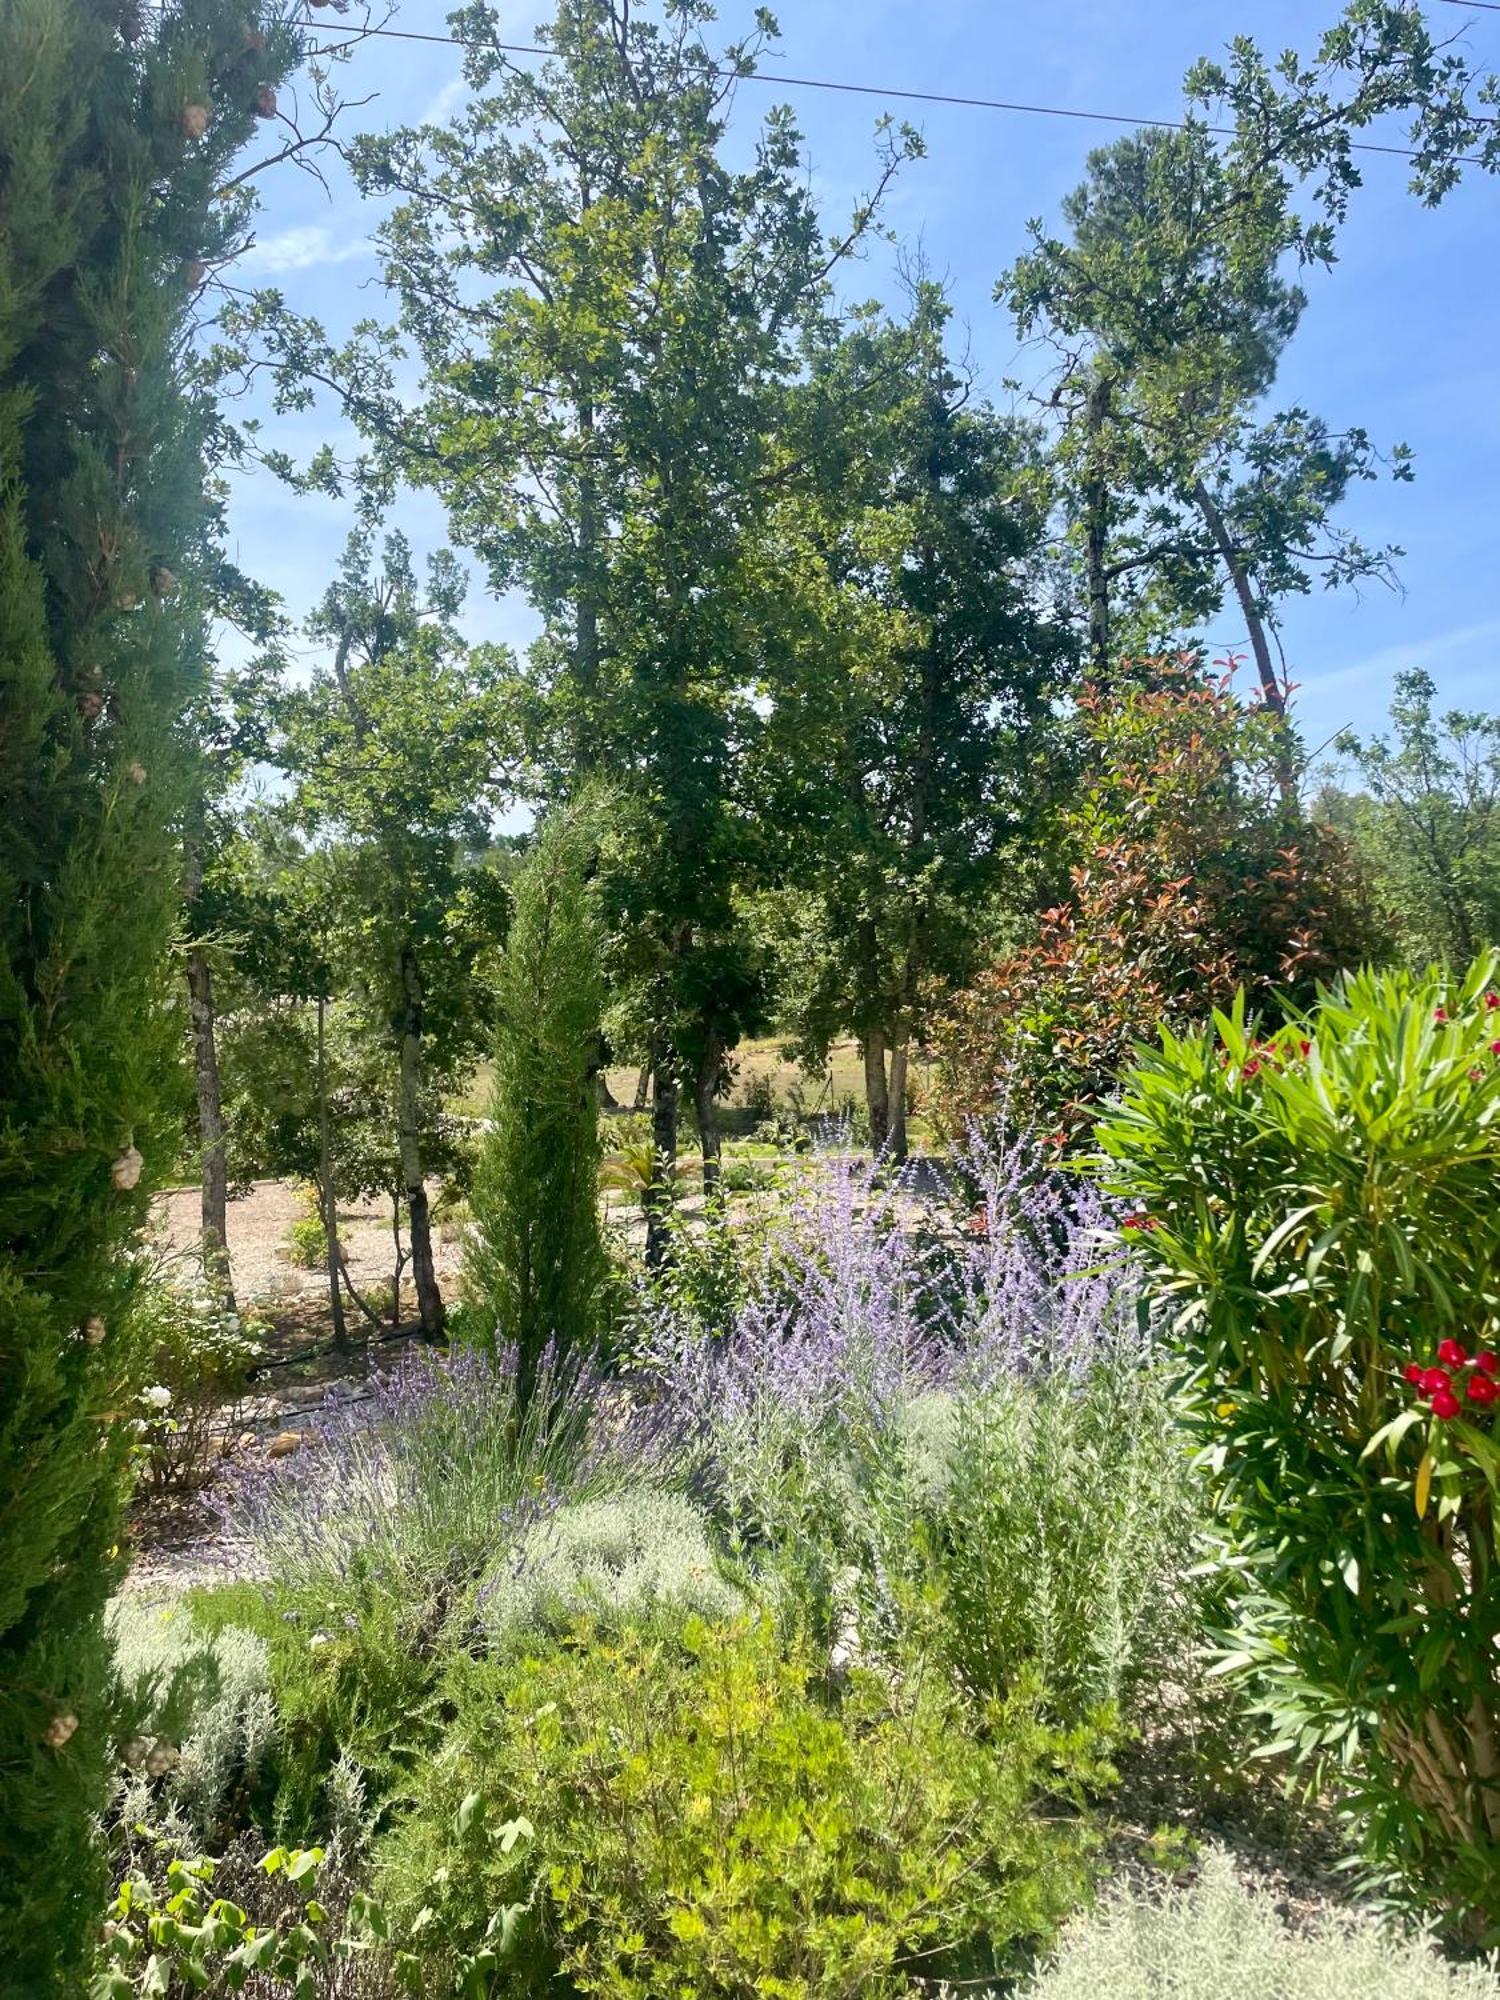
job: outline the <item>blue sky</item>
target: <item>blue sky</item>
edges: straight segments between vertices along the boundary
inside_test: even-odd
[[[1379,446],[1404,441],[1415,450],[1416,482],[1361,487],[1340,517],[1370,541],[1401,543],[1404,592],[1320,593],[1285,610],[1282,631],[1306,740],[1315,747],[1349,724],[1365,732],[1382,726],[1394,674],[1412,664],[1430,669],[1446,702],[1500,710],[1500,340],[1500,183],[1474,176],[1434,212],[1406,193],[1404,162],[1369,156],[1333,273],[1309,278],[1310,306],[1273,396],[1277,408],[1301,403],[1339,427],[1362,424]],[[1310,47],[1340,3],[1336,0],[927,0],[781,0],[781,49],[768,71],[1147,116],[1177,116],[1183,70],[1241,32],[1268,48]],[[1038,371],[990,294],[1034,215],[1051,220],[1107,125],[892,101],[889,109],[923,129],[929,156],[904,172],[887,219],[949,285],[983,384],[1001,401],[1005,378]],[[366,210],[333,163],[330,200],[308,177],[284,170],[266,179],[256,244],[236,281],[272,284],[334,331],[382,308]],[[237,482],[230,525],[239,562],[303,613],[327,585],[348,521],[336,502],[293,498],[263,474]],[[778,97],[793,105],[807,139],[815,187],[834,220],[869,180],[880,100],[753,83],[742,90],[735,123],[742,133]],[[390,40],[365,43],[341,77],[347,96],[378,95],[349,128],[380,129],[442,116],[462,100],[457,50]],[[1433,27],[1460,36],[1475,59],[1500,69],[1500,16],[1434,5]],[[524,643],[533,628],[524,603],[490,600],[476,583],[467,621],[473,636]],[[430,498],[412,497],[399,519],[419,551],[443,541],[442,511]],[[277,442],[296,453],[340,432],[329,409],[280,424]],[[447,28],[442,0],[408,0],[391,26],[440,34]],[[849,283],[858,296],[891,296],[891,262],[881,251]],[[506,0],[506,31],[524,42],[546,4]],[[1219,647],[1242,645],[1244,635],[1227,610],[1208,637]],[[734,0],[720,8],[724,38],[743,27],[752,9]]]

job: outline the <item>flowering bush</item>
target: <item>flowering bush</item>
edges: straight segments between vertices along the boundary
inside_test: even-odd
[[[212,1293],[158,1278],[143,1285],[132,1307],[147,1385],[139,1395],[140,1481],[148,1492],[193,1491],[208,1483],[225,1439],[234,1430],[234,1407],[244,1389],[247,1372],[259,1354],[259,1327],[243,1320]]]
[[[1267,1040],[1253,1037],[1241,1003],[1210,1032],[1162,1036],[1161,1052],[1143,1059],[1099,1124],[1106,1184],[1134,1205],[1125,1227],[1195,1376],[1195,1420],[1218,1485],[1224,1559],[1236,1610],[1223,1664],[1251,1679],[1278,1746],[1341,1766],[1374,1866],[1467,1935],[1500,1930],[1500,1602],[1493,1506],[1500,1464],[1491,1376],[1500,1329],[1500,960],[1490,957],[1461,979],[1364,973],[1346,980]]]

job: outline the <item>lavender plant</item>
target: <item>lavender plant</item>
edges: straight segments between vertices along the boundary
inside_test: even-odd
[[[247,1470],[227,1507],[227,1523],[244,1567],[310,1595],[340,1602],[351,1585],[377,1582],[407,1601],[436,1594],[447,1601],[481,1575],[508,1542],[565,1498],[587,1497],[664,1463],[664,1426],[649,1412],[619,1406],[595,1361],[542,1356],[534,1393],[522,1408],[513,1356],[461,1351],[445,1356],[416,1353],[390,1374],[373,1377],[363,1398],[329,1402],[312,1427],[308,1448],[283,1461],[264,1460]]]

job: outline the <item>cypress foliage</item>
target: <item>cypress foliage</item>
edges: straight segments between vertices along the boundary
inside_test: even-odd
[[[185,386],[185,329],[206,265],[234,242],[246,203],[214,197],[254,121],[256,94],[296,60],[297,38],[281,27],[263,36],[246,5],[190,0],[161,14],[106,0],[0,0],[0,1996],[79,1994],[103,1899],[91,1819],[104,1787],[109,1663],[100,1614],[112,1582],[136,1379],[129,1342],[129,1244],[174,1144],[163,1106],[177,1059],[177,1024],[164,999],[165,956],[177,901],[176,834],[187,754],[183,719],[205,658],[204,597],[217,525],[203,482],[213,407]]]
[[[473,1226],[465,1257],[465,1289],[495,1343],[516,1348],[518,1402],[527,1407],[547,1348],[560,1358],[597,1341],[605,1261],[598,1218],[598,1127],[593,1075],[598,1056],[603,993],[601,928],[589,880],[595,844],[587,813],[576,811],[547,822],[516,881],[514,911],[497,981],[498,1017],[491,1116],[471,1194]]]

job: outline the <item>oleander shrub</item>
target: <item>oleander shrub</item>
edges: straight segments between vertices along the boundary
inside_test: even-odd
[[[150,1822],[183,1841],[213,1842],[243,1822],[278,1729],[265,1640],[241,1627],[203,1628],[181,1600],[155,1601],[127,1594],[114,1599],[107,1617],[117,1683],[114,1750],[120,1777],[110,1815],[113,1820]]]
[[[1099,1126],[1104,1182],[1133,1206],[1123,1225],[1192,1380],[1193,1425],[1214,1481],[1223,1573],[1232,1613],[1221,1665],[1249,1683],[1272,1744],[1338,1773],[1373,1872],[1467,1938],[1500,1934],[1500,1592],[1494,1544],[1500,1312],[1500,961],[1492,954],[1463,976],[1360,973],[1341,981],[1271,1036],[1258,1039],[1241,1003],[1202,1032],[1163,1035],[1159,1051],[1144,1054]]]
[[[475,1601],[479,1627],[490,1639],[525,1644],[534,1635],[563,1633],[584,1617],[615,1630],[631,1624],[683,1623],[690,1614],[711,1620],[728,1618],[743,1606],[743,1592],[725,1574],[704,1516],[687,1498],[671,1491],[641,1489],[566,1505],[523,1531],[479,1588]]]
[[[1051,1964],[1022,1989],[1022,2000],[1233,2000],[1417,2000],[1500,2000],[1500,1979],[1491,1965],[1450,1965],[1422,1938],[1393,1936],[1371,1924],[1326,1919],[1302,1934],[1288,1929],[1270,1896],[1243,1887],[1224,1853],[1210,1849],[1194,1882],[1156,1897],[1123,1887],[1108,1895],[1097,1909],[1068,1923]]]
[[[540,1648],[516,1663],[457,1655],[441,1690],[454,1719],[441,1749],[414,1774],[411,1809],[383,1845],[377,1885],[407,1943],[429,1956],[431,1989],[440,1992],[451,1954],[501,1934],[506,1943],[491,1991],[497,1998],[563,1990],[624,2000],[662,1992],[699,2000],[735,1993],[817,1994],[820,2000],[872,2000],[909,1991],[913,1974],[984,1977],[1015,1962],[1021,1946],[1044,1939],[1085,1890],[1092,1839],[1079,1807],[1105,1771],[1087,1731],[1061,1735],[1042,1726],[1029,1688],[972,1710],[942,1674],[913,1662],[894,1680],[857,1672],[833,1695],[812,1652],[761,1616],[718,1626],[692,1619],[675,1639],[629,1632],[613,1642],[585,1628],[569,1644]]]

